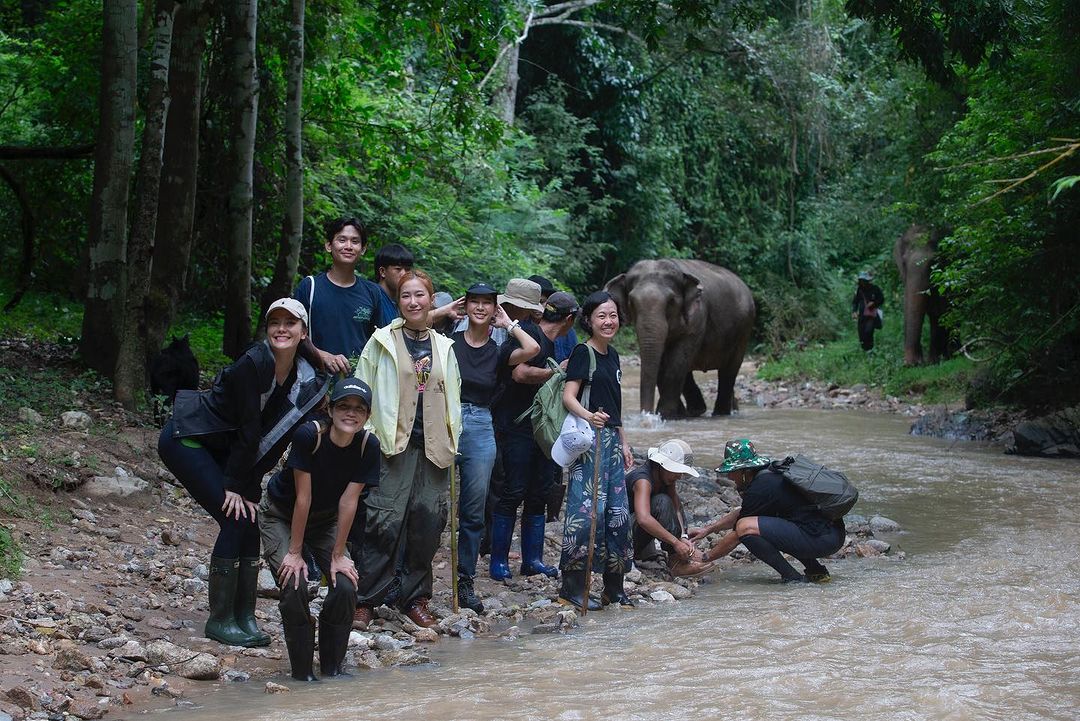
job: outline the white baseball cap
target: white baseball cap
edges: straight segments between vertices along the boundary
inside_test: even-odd
[[[699,477],[699,473],[692,467],[693,461],[692,451],[687,443],[679,439],[673,439],[663,443],[658,447],[649,449],[647,455],[648,459],[657,463],[662,467],[670,472],[689,475],[695,477]]]
[[[295,317],[299,319],[306,325],[308,325],[308,314],[305,308],[301,302],[293,298],[285,297],[277,300],[272,303],[267,310],[264,318],[269,319],[270,314],[275,310],[280,308],[285,310]]]
[[[551,448],[551,458],[563,468],[568,468],[579,456],[592,447],[595,437],[594,429],[584,420],[571,413],[568,413],[559,436]]]

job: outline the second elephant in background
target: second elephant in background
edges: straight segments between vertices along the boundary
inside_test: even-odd
[[[657,412],[666,419],[701,415],[707,408],[704,398],[692,375],[692,371],[718,370],[718,387],[713,415],[729,415],[734,407],[734,384],[748,344],[755,318],[755,306],[750,289],[737,275],[728,269],[699,260],[662,259],[638,261],[626,272],[611,279],[605,286],[636,330],[641,358],[640,400],[642,412]]]

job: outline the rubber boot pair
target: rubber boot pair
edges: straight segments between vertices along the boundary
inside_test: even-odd
[[[583,602],[587,587],[584,570],[563,570],[562,575],[562,581],[557,602],[580,610]],[[590,594],[588,597],[587,610],[593,611],[602,610],[602,605],[600,600]]]
[[[343,624],[333,624],[325,622],[320,619],[319,628],[319,649],[320,669],[323,677],[350,676],[344,669],[344,661],[352,626],[351,622]],[[311,656],[309,653],[308,658],[310,663]]]
[[[515,520],[515,516],[507,516],[495,513],[492,516],[491,543],[491,551],[489,567],[490,576],[493,580],[502,581],[509,580],[512,576],[509,566],[509,553]]]
[[[258,586],[258,578],[260,562],[258,557],[240,557],[239,562],[239,572],[236,597],[234,606],[237,625],[254,639],[250,646],[256,647],[270,645],[271,637],[259,629],[255,615]]]
[[[208,583],[209,617],[204,628],[204,636],[227,645],[250,647],[266,645],[270,639],[255,626],[254,611],[254,591],[250,600],[250,619],[248,615],[248,601],[239,599],[240,577],[248,575],[242,572],[240,560],[235,558],[229,559],[212,556]],[[250,632],[239,625],[237,615],[238,604],[242,605],[244,622],[255,631]],[[254,571],[254,583],[257,587],[257,565]]]
[[[307,623],[297,625],[283,624],[283,631],[290,662],[292,677],[297,680],[311,682],[318,680],[313,671],[313,660],[315,641],[315,627],[311,618]]]
[[[542,561],[544,543],[545,521],[545,515],[536,515],[522,516],[521,529],[521,549],[522,561],[520,573],[524,576],[531,576],[541,574],[553,578],[558,577],[558,568],[546,565]]]
[[[604,589],[601,598],[601,602],[603,606],[615,604],[623,608],[633,608],[635,605],[625,592],[623,587],[624,573],[606,572],[603,575]]]

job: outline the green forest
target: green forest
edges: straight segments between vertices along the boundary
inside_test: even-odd
[[[325,221],[346,214],[362,218],[373,234],[367,262],[383,243],[404,243],[439,286],[455,295],[479,278],[500,286],[512,277],[540,273],[581,296],[644,258],[698,258],[731,268],[750,285],[759,311],[751,350],[795,374],[834,363],[878,374],[901,368],[902,287],[892,251],[898,237],[917,224],[938,240],[931,283],[949,302],[945,323],[971,360],[955,365],[974,402],[1046,407],[1077,402],[1080,347],[1080,4],[1074,0],[773,0],[551,0],[0,0],[0,328],[5,336],[63,335],[128,408],[145,404],[145,361],[175,333],[191,332],[205,372],[238,354],[257,334],[262,307],[290,292],[301,276],[327,268],[322,232]],[[850,314],[856,274],[867,269],[886,293],[884,339],[869,360],[858,350]]]

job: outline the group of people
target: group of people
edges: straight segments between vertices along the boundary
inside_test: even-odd
[[[633,606],[622,585],[635,557],[655,556],[658,540],[674,576],[707,573],[720,545],[704,557],[693,544],[708,532],[732,527],[751,551],[788,577],[774,556],[792,548],[792,529],[763,520],[767,512],[788,513],[782,498],[748,504],[756,515],[725,518],[707,529],[689,529],[674,484],[682,474],[696,475],[689,446],[675,439],[648,450],[648,460],[637,469],[623,429],[620,356],[611,345],[620,328],[620,310],[608,292],[595,291],[580,303],[542,277],[510,280],[502,293],[484,282],[474,283],[462,297],[437,306],[434,284],[402,246],[391,243],[375,256],[375,281],[356,276],[356,265],[367,249],[367,232],[360,221],[346,217],[328,225],[325,247],[333,262],[328,271],[303,279],[292,297],[274,301],[265,315],[266,336],[218,374],[209,390],[180,392],[158,442],[162,461],[220,527],[210,562],[208,637],[231,646],[262,646],[271,641],[257,626],[254,614],[260,551],[281,587],[279,606],[293,677],[312,680],[316,625],[309,612],[308,573],[324,576],[329,588],[317,621],[320,670],[325,677],[340,674],[351,628],[366,628],[379,604],[394,605],[421,628],[438,623],[429,607],[433,582],[432,564],[448,515],[447,494],[452,466],[459,469],[457,580],[461,605],[484,611],[473,584],[482,543],[490,548],[489,573],[494,580],[510,579],[509,551],[520,508],[521,574],[561,577],[559,601],[576,607]],[[562,401],[568,413],[593,430],[590,448],[569,458],[559,567],[543,562],[545,511],[562,470],[534,437],[528,411],[538,390],[559,369],[566,372]],[[603,575],[603,596],[591,599],[586,567]],[[288,458],[262,491],[262,477],[277,466],[291,442]],[[502,482],[494,495],[490,480],[499,457]],[[807,565],[807,575],[822,581],[823,567]],[[797,559],[826,547],[802,544]],[[588,336],[583,344],[574,337],[574,323]]]

